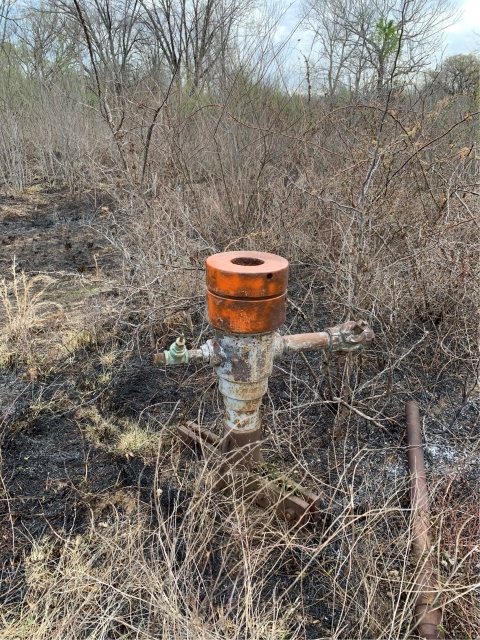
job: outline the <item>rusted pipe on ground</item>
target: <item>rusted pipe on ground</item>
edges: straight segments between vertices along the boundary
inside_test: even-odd
[[[418,563],[416,578],[416,587],[417,597],[415,607],[415,622],[419,635],[427,640],[437,640],[445,638],[441,624],[442,618],[442,611],[439,605],[434,605],[438,590],[435,567],[431,559],[430,516],[421,430],[418,404],[414,401],[408,401],[405,406],[410,480],[410,489],[412,516],[411,524],[412,538],[412,552]]]

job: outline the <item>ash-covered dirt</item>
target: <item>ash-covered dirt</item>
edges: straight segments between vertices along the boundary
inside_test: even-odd
[[[128,512],[138,498],[156,519],[152,490],[156,463],[137,457],[122,457],[90,439],[78,412],[92,408],[113,424],[128,418],[160,425],[193,420],[221,433],[221,406],[212,369],[204,366],[164,369],[152,366],[151,349],[146,338],[106,376],[99,360],[98,345],[82,345],[51,370],[32,375],[24,368],[6,368],[0,372],[0,429],[1,461],[0,512],[0,595],[4,603],[22,600],[25,587],[21,563],[32,544],[46,535],[61,536],[84,532],[107,518],[112,508]],[[385,343],[380,327],[374,327],[378,337],[370,352],[352,364],[332,358],[327,368],[320,354],[307,354],[308,366],[299,355],[277,362],[264,403],[264,457],[304,485],[323,491],[330,519],[353,497],[354,507],[360,514],[380,496],[403,485],[407,472],[403,410],[405,401],[412,397],[420,403],[427,466],[434,477],[462,464],[462,477],[479,491],[478,443],[480,435],[480,396],[473,394],[465,397],[462,377],[448,369],[421,387],[408,376],[429,353],[416,351],[392,371],[389,391],[386,382],[367,384],[379,376]],[[101,267],[104,275],[111,276],[119,265],[119,257],[90,224],[95,217],[108,215],[108,206],[72,202],[63,194],[54,191],[12,199],[0,198],[0,273],[9,279],[14,256],[18,268],[28,273],[89,274]],[[292,333],[321,329],[334,323],[321,305],[323,285],[310,286],[306,298],[302,268],[293,264],[287,330]],[[305,638],[317,638],[334,623],[335,608],[325,595],[325,579],[308,573],[302,583],[302,596],[311,621],[305,627]],[[265,597],[275,589],[286,589],[306,560],[295,557],[285,559],[265,585]],[[346,412],[332,399],[331,386],[338,390],[347,365],[352,384],[364,389],[348,400],[359,412]],[[189,496],[178,493],[173,475],[165,478],[160,507],[166,510]],[[210,581],[218,577],[214,549],[221,546],[221,538],[211,541]],[[179,465],[187,470],[195,461],[195,452],[183,451]],[[413,328],[408,342],[398,348],[399,355],[419,338]],[[308,543],[314,545],[317,539],[313,531]],[[345,483],[353,488],[349,495],[343,488]]]
[[[64,193],[51,189],[27,194],[23,197],[0,196],[0,272],[7,272],[11,267],[15,255],[17,269],[30,273],[40,272],[47,273],[57,272],[86,273],[96,270],[94,255],[99,255],[103,267],[106,271],[114,266],[113,253],[105,241],[89,228],[88,224],[94,215],[108,215],[108,206],[95,206],[90,202],[74,202]]]

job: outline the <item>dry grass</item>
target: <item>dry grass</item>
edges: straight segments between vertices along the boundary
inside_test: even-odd
[[[401,480],[392,488],[379,489],[360,510],[350,508],[362,491],[362,485],[340,507],[337,498],[329,504],[317,528],[289,529],[269,512],[244,507],[239,497],[222,495],[212,489],[212,474],[203,463],[176,466],[168,472],[169,458],[158,457],[152,513],[142,504],[129,516],[111,504],[109,510],[92,517],[88,532],[60,540],[48,537],[35,542],[24,562],[27,586],[23,603],[17,608],[0,609],[4,627],[0,638],[77,640],[81,638],[179,638],[276,640],[304,638],[306,628],[318,638],[408,638],[415,597],[412,581],[414,566],[409,562],[408,513],[402,505],[406,487]],[[462,502],[469,517],[455,516],[451,502],[441,505],[441,526],[436,528],[433,553],[443,559],[439,599],[446,604],[446,622],[458,637],[476,637],[479,623],[476,597],[480,584],[478,573],[478,501],[473,505],[470,497]],[[349,482],[346,473],[335,487],[330,487],[331,495],[349,491]],[[434,494],[446,502],[445,484],[437,486]],[[462,532],[469,523],[471,536],[463,539]],[[177,480],[164,481],[172,470]],[[458,526],[456,538],[452,536],[452,525]]]
[[[117,441],[115,447],[115,451],[119,454],[128,458],[137,456],[145,458],[149,458],[156,453],[159,443],[159,435],[147,425],[127,420],[123,427],[121,432],[117,437]]]
[[[452,471],[440,483],[434,497],[438,536],[437,555],[447,598],[450,602],[446,608],[446,623],[453,637],[472,638],[477,637],[480,620],[480,611],[478,585],[480,581],[480,496],[477,488],[472,489],[459,472]]]
[[[170,433],[139,419],[114,416],[91,400],[72,414],[89,442],[126,463],[152,465],[156,475],[151,501],[140,502],[132,515],[113,504],[80,535],[36,539],[24,561],[27,585],[22,602],[0,607],[0,639],[75,640],[125,638],[291,640],[307,638],[408,638],[415,596],[409,554],[409,514],[398,434],[403,432],[403,401],[412,394],[422,399],[428,437],[439,422],[451,446],[467,451],[459,467],[431,466],[431,494],[435,506],[433,535],[447,630],[452,637],[479,638],[478,476],[461,485],[478,460],[477,452],[450,432],[461,409],[477,405],[480,364],[480,224],[478,213],[480,169],[477,104],[467,96],[446,97],[427,87],[406,87],[393,91],[390,102],[354,104],[339,98],[335,105],[246,81],[241,73],[229,79],[227,88],[200,92],[124,87],[118,135],[114,136],[82,83],[66,78],[40,86],[19,83],[0,109],[0,177],[4,191],[19,193],[39,174],[48,184],[67,186],[71,194],[88,194],[95,211],[88,223],[120,255],[114,283],[119,296],[108,303],[88,298],[80,313],[46,299],[51,280],[14,271],[0,289],[5,318],[0,344],[0,368],[16,364],[40,369],[88,348],[97,368],[88,390],[102,405],[104,388],[114,384],[117,366],[127,354],[165,346],[178,328],[195,347],[208,333],[204,311],[204,258],[224,249],[267,250],[287,256],[292,265],[289,331],[316,330],[352,317],[365,317],[376,330],[375,346],[359,360],[312,361],[313,377],[294,360],[275,371],[289,380],[285,388],[272,385],[265,411],[266,446],[272,461],[325,494],[324,514],[316,529],[293,530],[235,496],[217,494],[209,468],[180,451]],[[314,443],[321,462],[311,471],[310,409],[316,406],[319,431],[346,389],[351,409],[337,414],[328,441]],[[48,358],[49,330],[58,311],[67,319]],[[164,103],[153,128],[149,156],[145,155],[145,136],[158,105]],[[95,283],[105,279],[101,264],[95,259]],[[187,411],[202,413],[202,401]],[[97,206],[100,195],[110,206]]]
[[[0,301],[2,305],[5,318],[2,329],[2,339],[0,345],[1,358],[5,366],[9,360],[22,362],[30,367],[35,366],[37,362],[36,344],[41,334],[62,315],[62,305],[53,301],[45,300],[45,295],[49,286],[54,283],[54,279],[48,276],[40,275],[29,277],[22,271],[18,273],[14,259],[12,267],[12,278],[8,282],[4,277],[0,283]]]

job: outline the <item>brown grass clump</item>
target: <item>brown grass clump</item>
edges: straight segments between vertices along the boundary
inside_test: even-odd
[[[445,622],[453,637],[472,638],[476,637],[480,620],[479,592],[480,576],[480,497],[477,487],[473,487],[457,472],[452,472],[440,483],[434,495],[434,501],[438,534],[437,556],[445,589],[444,597],[448,603],[445,608]]]
[[[0,302],[2,303],[5,321],[2,330],[2,338],[0,344],[0,360],[5,366],[11,360],[19,361],[30,367],[37,365],[38,355],[38,344],[43,333],[49,330],[62,313],[61,304],[45,299],[45,295],[49,286],[55,282],[53,278],[45,275],[40,275],[29,277],[22,271],[18,273],[14,259],[12,267],[12,277],[9,282],[4,277],[0,283]]]

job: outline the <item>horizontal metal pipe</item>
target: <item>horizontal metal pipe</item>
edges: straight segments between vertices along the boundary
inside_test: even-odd
[[[412,551],[418,563],[416,578],[416,590],[418,594],[415,606],[415,618],[419,635],[427,640],[438,640],[444,638],[441,622],[442,618],[442,610],[438,605],[432,609],[432,604],[437,594],[438,587],[436,577],[436,571],[431,559],[430,516],[420,421],[419,410],[417,403],[413,401],[408,401],[405,406],[410,480],[410,490],[412,514]]]
[[[349,321],[342,324],[329,328],[322,332],[291,335],[283,336],[276,334],[275,339],[275,357],[279,357],[285,354],[315,350],[328,350],[340,354],[344,354],[358,351],[362,349],[370,343],[374,337],[374,333],[363,319],[358,321]]]
[[[283,348],[282,353],[287,354],[313,350],[329,349],[331,344],[331,338],[328,332],[324,331],[323,332],[311,333],[307,333],[283,336]]]

